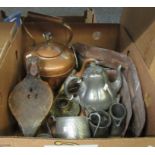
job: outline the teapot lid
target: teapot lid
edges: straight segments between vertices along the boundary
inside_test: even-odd
[[[87,77],[91,76],[93,74],[99,74],[99,75],[103,73],[103,68],[101,66],[97,65],[93,62],[89,65],[89,68],[88,66],[84,73],[84,76]]]

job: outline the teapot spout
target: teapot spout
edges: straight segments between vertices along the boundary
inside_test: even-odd
[[[120,64],[117,69],[117,73],[116,80],[115,81],[111,83],[111,86],[115,95],[117,94],[120,89],[122,85],[122,78],[121,71],[122,67]]]

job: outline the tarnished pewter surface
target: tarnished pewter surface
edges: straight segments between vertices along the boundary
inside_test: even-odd
[[[115,103],[117,99],[117,94],[120,89],[122,85],[121,68],[121,66],[118,66],[117,71],[116,77],[115,81],[111,82],[110,81],[106,72],[104,68],[96,64],[97,63],[92,60],[86,59],[82,66],[81,70],[79,72],[74,75],[69,76],[66,80],[64,85],[64,89],[66,94],[69,98],[72,98],[73,102],[75,102],[79,104],[83,107],[87,109],[86,110],[90,112],[93,111],[97,111],[108,110],[111,104]],[[78,91],[74,91],[75,87],[80,87],[76,89]],[[92,63],[88,66],[87,68],[88,63]]]
[[[88,138],[92,135],[90,135],[90,131],[88,121],[89,120],[85,117],[78,116],[74,117],[57,117],[56,120],[56,137],[58,138],[75,139],[79,139]]]
[[[100,61],[100,65],[115,69],[121,64],[124,69],[123,73],[124,77],[126,80],[126,84],[124,83],[124,86],[122,87],[124,91],[120,91],[123,97],[123,101],[126,106],[127,110],[126,126],[123,132],[123,136],[127,130],[127,126],[130,122],[131,115],[132,115],[133,115],[131,125],[131,127],[130,131],[136,136],[140,136],[143,130],[144,126],[146,122],[146,115],[144,103],[142,95],[141,85],[140,82],[137,72],[136,68],[131,58],[126,55],[112,50],[101,48],[98,47],[85,45],[85,44],[78,43],[74,45],[74,48],[78,55],[80,62],[82,62],[87,58],[91,58],[96,59]],[[129,85],[128,86],[129,92],[130,93],[130,97],[126,98],[127,92],[128,90],[126,90],[125,85]],[[130,114],[131,110],[134,111]],[[124,102],[126,99],[126,103]],[[131,108],[132,105],[132,110]]]
[[[71,116],[77,116],[80,112],[80,105],[75,103],[76,102],[71,101],[66,98],[57,98],[55,101],[53,106],[50,112],[52,116],[53,115],[56,117]]]

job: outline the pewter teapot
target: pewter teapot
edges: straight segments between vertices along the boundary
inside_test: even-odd
[[[116,103],[117,101],[117,95],[119,90],[120,90],[122,83],[121,70],[121,66],[118,66],[117,71],[117,75],[115,79],[115,81],[111,82],[109,81],[107,73],[105,69],[99,65],[99,62],[93,59],[86,59],[83,64],[81,69],[78,73],[70,75],[66,80],[64,84],[64,90],[68,98],[81,105],[85,110],[89,112],[96,111],[108,110],[111,104]]]

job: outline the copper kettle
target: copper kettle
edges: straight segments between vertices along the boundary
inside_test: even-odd
[[[51,17],[50,22],[62,24],[61,25],[68,30],[67,32],[69,33],[69,37],[65,44],[63,44],[53,41],[53,37],[51,33],[49,32],[42,33],[45,40],[43,43],[38,44],[33,47],[31,51],[27,52],[25,56],[26,59],[32,56],[37,56],[39,59],[39,66],[40,74],[43,79],[47,81],[54,90],[58,88],[64,79],[71,71],[74,68],[75,64],[75,58],[74,53],[69,46],[73,36],[73,33],[70,26],[62,21],[61,19],[59,20],[55,20],[53,16],[53,22]],[[26,29],[25,28],[26,32],[28,31],[27,27]],[[30,32],[26,33],[30,35]],[[37,16],[37,15],[38,14],[34,15]]]

